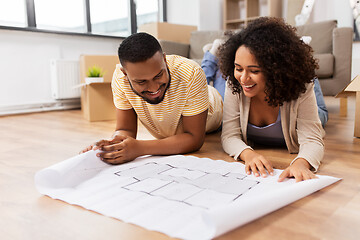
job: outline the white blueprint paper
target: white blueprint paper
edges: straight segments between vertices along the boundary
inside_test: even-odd
[[[40,193],[73,204],[78,205],[90,210],[153,230],[161,232],[173,237],[185,239],[210,239],[225,233],[308,195],[339,180],[338,178],[326,176],[317,176],[320,178],[296,183],[293,178],[281,183],[276,182],[282,170],[275,170],[275,176],[264,178],[246,175],[242,163],[235,162],[231,163],[220,160],[215,161],[210,159],[178,155],[165,157],[153,156],[139,158],[132,162],[126,164],[113,166],[105,163],[97,158],[94,151],[89,151],[37,172],[35,176],[35,184]]]

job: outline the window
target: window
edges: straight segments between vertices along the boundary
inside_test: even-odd
[[[25,1],[23,0],[0,0],[0,25],[11,26],[21,27],[25,27],[27,26],[26,13]]]
[[[129,10],[128,0],[90,0],[90,16],[92,33],[108,35],[119,36],[126,36],[130,35],[129,26]]]
[[[158,8],[159,4],[158,0],[137,0],[136,3],[137,27],[141,26],[142,24],[159,21],[159,13]]]
[[[104,35],[120,37],[126,37],[135,32],[138,26],[147,23],[166,20],[166,0],[0,0],[0,28],[6,28],[10,27],[21,28],[32,31],[52,32],[63,33],[68,32],[72,33],[89,34]]]
[[[42,29],[77,32],[86,32],[85,20],[84,11],[84,0],[34,0],[36,21],[37,28]]]

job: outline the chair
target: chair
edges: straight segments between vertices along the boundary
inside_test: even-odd
[[[312,38],[310,45],[314,51],[314,57],[319,60],[319,69],[316,71],[324,96],[334,96],[341,91],[344,87],[348,85],[351,80],[352,43],[353,35],[352,29],[346,27],[338,28],[336,20],[329,20],[329,21],[307,24],[297,27],[298,36],[311,36]]]

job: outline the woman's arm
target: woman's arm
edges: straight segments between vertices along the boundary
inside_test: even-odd
[[[222,129],[221,140],[224,151],[237,160],[240,154],[247,148],[251,149],[251,147],[246,144],[243,139],[241,128],[240,117],[240,104],[242,104],[238,95],[233,95],[230,87],[226,84],[223,113],[223,124]]]
[[[313,88],[313,84],[309,84],[307,90],[299,99],[299,105],[297,114],[296,125],[296,133],[298,137],[299,148],[299,152],[296,158],[292,161],[292,165],[298,158],[302,158],[308,161],[314,171],[317,171],[323,157],[324,153],[324,143],[323,139],[325,132],[322,126],[319,118],[318,113],[315,96]]]
[[[288,177],[294,177],[297,182],[310,179],[316,178],[316,175],[311,170],[317,171],[324,154],[324,141],[323,143],[324,132],[318,115],[315,95],[313,89],[313,84],[309,84],[306,92],[298,98],[299,103],[296,115],[289,115],[291,116],[296,117],[296,133],[299,145],[299,152],[297,156],[283,172],[277,181],[282,181]],[[289,120],[293,122],[293,119]]]
[[[241,121],[246,122],[248,111],[240,110],[247,108],[246,104],[242,103],[238,95],[233,95],[231,89],[227,86],[225,90],[224,110],[223,119],[223,123],[222,134],[221,138],[224,151],[237,160],[241,160],[245,162],[245,170],[247,174],[251,174],[251,172],[257,177],[261,175],[263,177],[267,177],[267,172],[271,175],[273,174],[273,170],[271,162],[267,160],[264,156],[255,152],[252,148],[245,143],[242,132],[241,128],[246,126],[241,126]]]

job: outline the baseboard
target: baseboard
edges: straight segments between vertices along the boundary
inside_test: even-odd
[[[74,99],[57,100],[53,102],[40,103],[26,104],[19,105],[5,106],[0,106],[0,116],[4,116],[11,115],[29,113],[37,112],[52,111],[59,110],[80,109],[81,107],[80,97],[75,99]]]

